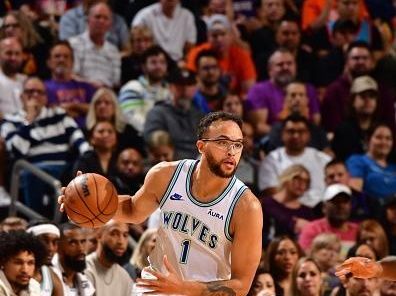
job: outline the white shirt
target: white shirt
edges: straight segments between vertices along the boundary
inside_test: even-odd
[[[302,164],[309,172],[311,181],[309,189],[300,200],[302,204],[311,207],[313,207],[319,203],[322,199],[323,192],[325,188],[324,175],[324,167],[331,159],[331,157],[315,148],[307,147],[301,155],[297,156],[293,156],[287,155],[284,146],[271,152],[262,162],[259,169],[259,189],[262,190],[273,187],[277,187],[279,183],[278,178],[282,171],[294,164]]]
[[[23,84],[26,78],[26,76],[22,74],[17,74],[15,78],[16,79],[12,79],[7,76],[0,70],[0,111],[3,115],[7,114],[11,114],[20,111],[22,108],[22,103],[20,97],[22,92]]]
[[[186,42],[194,44],[196,43],[197,33],[193,15],[187,9],[182,8],[180,4],[174,10],[172,18],[167,17],[163,12],[160,3],[156,3],[145,8],[138,12],[132,23],[132,27],[143,25],[151,29],[153,33],[156,43],[160,45],[171,57],[173,60],[177,61],[183,58],[183,50]]]
[[[120,54],[117,48],[106,40],[103,45],[99,47],[93,43],[89,36],[88,30],[84,32],[84,33],[69,39],[70,45],[72,46],[74,54],[74,72],[83,78],[89,81],[102,83],[108,87],[115,87],[119,85],[121,72],[121,59]]]

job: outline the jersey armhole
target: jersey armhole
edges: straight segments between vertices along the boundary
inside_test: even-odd
[[[228,240],[232,242],[233,240],[233,238],[231,234],[230,233],[230,226],[231,218],[232,218],[235,207],[236,204],[245,191],[249,188],[248,187],[244,185],[245,186],[241,186],[241,187],[237,192],[234,199],[231,204],[227,214],[225,226],[224,231],[225,235]]]
[[[175,170],[165,192],[160,201],[159,206],[161,208],[162,208],[167,199],[175,184],[177,180],[181,170],[187,160],[182,160],[184,161],[180,161]]]

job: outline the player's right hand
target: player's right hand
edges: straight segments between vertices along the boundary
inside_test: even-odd
[[[58,196],[58,203],[60,206],[59,210],[61,211],[59,212],[64,212],[64,205],[65,195],[65,191],[66,187],[62,187],[61,190],[61,194],[62,195]],[[76,176],[76,177],[81,175],[84,174],[80,171],[77,171]]]
[[[382,272],[382,267],[380,263],[371,260],[367,258],[361,257],[352,257],[343,262],[340,266],[337,266],[335,274],[342,280],[350,276],[358,278],[374,278],[380,276]]]

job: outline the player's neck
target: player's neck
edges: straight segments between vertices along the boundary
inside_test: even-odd
[[[210,171],[209,168],[202,168],[202,164],[200,162],[193,174],[192,179],[192,185],[191,189],[192,193],[195,197],[200,199],[203,203],[211,200],[220,194],[226,188],[229,183],[231,178],[222,178],[217,176]]]

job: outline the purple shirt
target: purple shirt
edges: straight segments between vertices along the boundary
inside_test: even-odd
[[[85,82],[79,81],[73,79],[66,82],[61,82],[53,80],[49,80],[45,81],[45,84],[48,97],[48,105],[53,106],[58,106],[65,103],[90,103],[92,97],[96,90],[91,84]],[[80,116],[75,119],[80,128],[85,126],[85,116]]]
[[[267,123],[271,125],[275,122],[279,121],[278,116],[282,110],[284,102],[285,92],[284,90],[274,84],[269,80],[257,83],[250,89],[247,97],[246,108],[247,111],[254,111],[258,109],[268,109],[268,116]],[[315,114],[319,113],[319,103],[316,91],[314,87],[310,84],[306,84],[309,101],[310,119]]]

